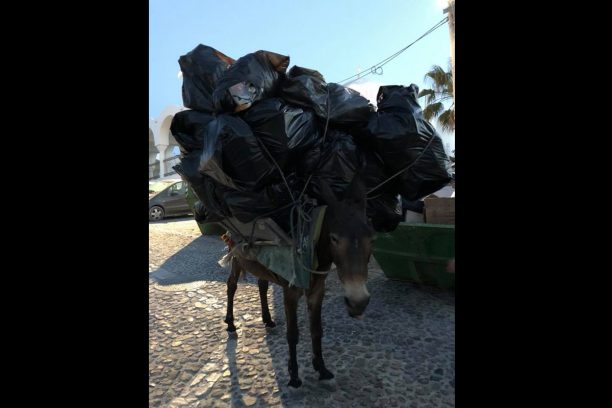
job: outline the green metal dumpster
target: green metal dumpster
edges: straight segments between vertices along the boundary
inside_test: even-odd
[[[454,290],[455,284],[455,274],[447,272],[447,263],[455,257],[454,244],[454,238],[455,226],[442,224],[406,223],[401,222],[392,233],[379,233],[373,245],[373,254],[384,273],[390,279],[408,281],[423,284],[436,286],[440,288]]]
[[[226,230],[216,223],[200,223],[196,221],[200,230],[203,235],[220,235],[225,234]],[[189,185],[186,195],[187,201],[193,212],[195,216],[194,206],[198,199],[191,187]]]

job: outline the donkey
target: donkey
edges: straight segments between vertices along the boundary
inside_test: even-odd
[[[339,277],[344,289],[344,300],[350,317],[361,319],[369,302],[370,296],[366,287],[368,262],[371,256],[371,245],[374,232],[366,219],[366,195],[365,188],[357,175],[350,184],[343,198],[339,201],[328,186],[322,183],[321,196],[328,206],[322,225],[321,233],[316,249],[318,264],[317,270],[322,272],[330,270],[332,262],[336,265]],[[289,286],[289,282],[256,261],[248,260],[237,255],[232,259],[231,272],[227,281],[227,312],[225,320],[228,332],[235,332],[233,312],[233,300],[237,287],[237,282],[241,271],[247,271],[257,277],[262,310],[262,319],[267,327],[276,327],[270,316],[267,300],[268,282],[276,283],[282,287],[289,349],[288,369],[290,377],[289,386],[297,388],[303,384],[298,375],[296,348],[299,338],[297,316],[298,302],[304,292],[307,298],[313,354],[312,362],[315,370],[319,372],[319,380],[328,380],[335,377],[325,366],[321,346],[322,333],[321,316],[321,309],[325,291],[326,272],[322,274],[310,273],[310,287],[306,290]]]

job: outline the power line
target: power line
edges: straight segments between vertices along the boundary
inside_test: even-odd
[[[423,38],[440,27],[444,25],[448,21],[448,17],[445,17],[422,35],[414,41],[402,49],[367,69],[338,82],[343,85],[346,85],[356,80],[364,77],[371,74],[375,73],[381,76],[382,72],[382,66],[383,66],[398,56],[410,47]],[[368,72],[364,74],[367,70]]]

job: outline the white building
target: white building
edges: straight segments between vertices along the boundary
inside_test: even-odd
[[[149,119],[149,179],[156,178],[164,178],[176,174],[171,167],[179,163],[178,156],[172,153],[179,146],[170,131],[170,126],[173,118],[176,113],[186,109],[185,107],[172,105],[165,108],[158,117]]]

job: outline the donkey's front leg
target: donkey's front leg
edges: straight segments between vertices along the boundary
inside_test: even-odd
[[[237,330],[234,324],[233,309],[233,302],[235,293],[237,289],[237,283],[241,268],[237,260],[232,258],[231,270],[227,282],[227,309],[226,316],[224,322],[228,324],[227,331],[233,333]]]
[[[334,375],[326,369],[323,358],[321,344],[322,334],[322,327],[321,314],[322,304],[325,292],[325,275],[313,275],[310,276],[313,281],[311,288],[307,293],[307,301],[308,305],[313,353],[314,357],[312,361],[314,368],[320,375],[319,380],[326,380],[333,379]]]
[[[262,279],[258,279],[258,283],[262,312],[262,318],[264,323],[266,327],[271,328],[277,327],[274,321],[272,321],[270,313],[267,299],[267,295],[269,284],[267,280]]]
[[[288,369],[290,377],[289,386],[297,388],[301,386],[302,382],[298,375],[298,366],[297,362],[296,349],[299,339],[299,335],[297,317],[297,309],[298,301],[302,293],[301,289],[285,287],[283,288],[284,296],[284,305],[287,327],[287,338],[289,349],[289,354]]]

